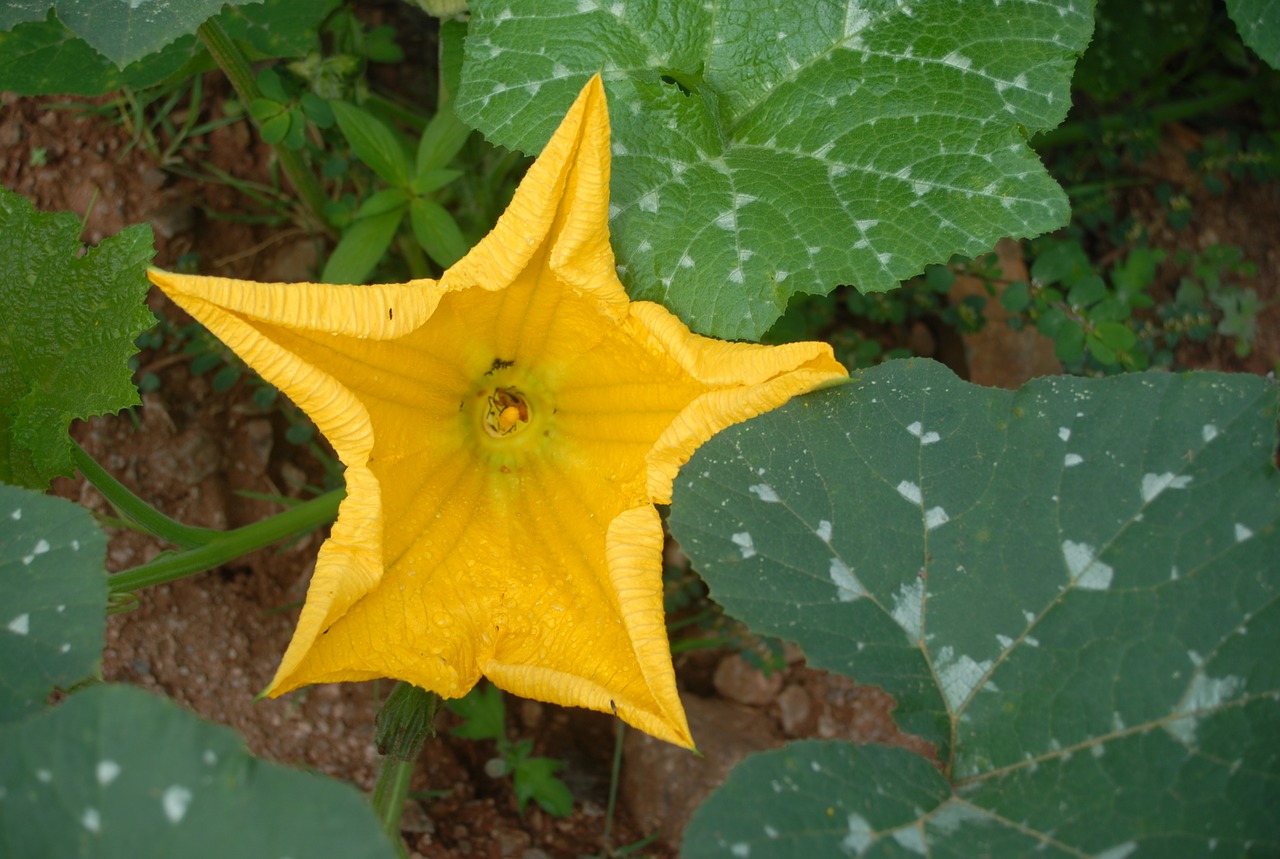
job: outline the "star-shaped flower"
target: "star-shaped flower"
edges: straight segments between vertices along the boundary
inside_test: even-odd
[[[491,233],[439,279],[385,285],[267,284],[151,272],[152,281],[309,414],[346,466],[347,495],[319,556],[296,632],[267,694],[275,696],[310,683],[394,677],[449,697],[463,696],[483,675],[508,692],[545,701],[613,712],[641,730],[685,747],[693,745],[676,687],[664,621],[661,574],[662,528],[655,504],[670,503],[673,477],[698,446],[718,431],[847,374],[824,343],[800,343],[777,347],[723,342],[697,336],[659,304],[629,301],[618,278],[608,234],[609,126],[603,86],[597,76],[588,82]]]

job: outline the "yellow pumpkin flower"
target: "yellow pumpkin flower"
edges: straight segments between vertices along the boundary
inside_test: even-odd
[[[313,683],[396,677],[450,698],[465,695],[482,675],[512,694],[612,713],[655,736],[689,748],[693,744],[677,692],[664,621],[661,573],[663,531],[655,504],[668,504],[676,471],[712,434],[847,374],[826,344],[802,343],[776,347],[723,342],[696,335],[659,304],[629,301],[616,273],[608,232],[609,126],[603,85],[597,75],[588,82],[491,233],[439,279],[386,285],[266,284],[150,271],[150,279],[309,415],[346,465],[347,495],[320,554],[296,631],[267,694],[274,696]]]

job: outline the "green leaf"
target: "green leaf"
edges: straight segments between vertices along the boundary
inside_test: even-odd
[[[696,810],[684,835],[681,856],[687,859],[748,856],[752,859],[846,859],[850,857],[930,855],[923,847],[927,840],[918,822],[922,810],[946,809],[952,790],[944,777],[926,760],[901,748],[820,741],[801,741],[778,750],[752,755],[731,771],[725,783]],[[1030,836],[1006,838],[1001,851],[984,854],[992,856],[1029,855],[1038,842]],[[936,831],[971,822],[962,813],[941,811],[926,824]],[[944,849],[933,856],[985,855],[980,851],[954,854]],[[882,839],[897,845],[885,844],[878,853],[868,849]]]
[[[1028,284],[1024,281],[1015,281],[1007,286],[1000,296],[1001,303],[1005,309],[1011,313],[1020,313],[1030,305],[1031,298]]]
[[[48,19],[20,23],[7,33],[0,30],[0,88],[26,95],[56,94],[97,95],[126,86],[138,88],[154,85],[175,75],[190,63],[198,52],[194,37],[184,38],[158,53],[119,69],[104,56],[70,31],[50,13]]]
[[[342,0],[252,0],[244,5],[228,5],[216,19],[231,37],[242,45],[253,59],[289,58],[302,56],[318,48],[318,34],[321,24]]]
[[[121,68],[159,50],[180,36],[192,34],[206,20],[217,14],[225,4],[238,5],[257,0],[153,0],[149,2],[123,2],[113,0],[11,0],[8,8],[0,11],[0,30],[9,30],[17,23],[43,19],[50,8],[56,11],[58,18],[67,28]]]
[[[463,171],[452,169],[427,169],[418,171],[411,184],[411,190],[418,195],[428,195],[438,190],[463,175]]]
[[[106,538],[86,509],[65,500],[16,487],[0,485],[0,714],[0,725],[42,710],[51,692],[93,676],[101,662],[108,588],[104,568]]]
[[[79,692],[46,714],[0,731],[0,782],[7,789],[0,805],[0,854],[21,859],[41,857],[246,857],[272,859],[282,856],[387,859],[395,856],[366,799],[350,785],[255,759],[245,750],[243,739],[230,729],[204,721],[174,703],[133,687],[106,684]]]
[[[6,33],[3,20],[16,21],[18,16],[0,20],[0,88],[26,94],[63,94],[96,95],[126,86],[137,89],[152,86],[186,70],[194,73],[213,65],[194,35],[183,36],[121,69],[68,29],[50,12],[47,18],[33,13]],[[304,54],[316,44],[317,24],[339,0],[268,0],[241,7],[230,6],[216,17],[228,34],[258,59]],[[50,7],[50,1],[24,4],[24,10]],[[114,3],[124,10],[130,4]]]
[[[0,272],[0,480],[43,490],[54,476],[72,473],[68,424],[74,419],[114,412],[139,402],[127,362],[137,351],[134,340],[156,321],[144,304],[148,284],[144,272],[153,253],[151,227],[144,225],[130,227],[81,254],[80,221],[71,213],[43,214],[22,196],[0,188],[0,258],[8,263]]]
[[[367,112],[345,101],[331,100],[330,105],[340,129],[358,157],[389,185],[401,188],[409,188],[412,169],[407,155],[398,137],[389,127]]]
[[[1107,293],[1106,285],[1102,278],[1093,273],[1074,282],[1068,291],[1067,300],[1073,307],[1082,308],[1088,307],[1103,298]]]
[[[320,128],[330,128],[336,120],[328,101],[311,92],[304,92],[300,98],[300,104],[307,117]]]
[[[274,68],[266,67],[259,73],[256,80],[259,89],[265,99],[279,103],[284,104],[290,101],[290,96],[278,72]]]
[[[289,108],[289,126],[283,141],[284,146],[296,150],[302,149],[306,142],[306,117],[301,107],[296,105]]]
[[[1165,253],[1161,250],[1139,246],[1131,249],[1126,258],[1113,266],[1111,272],[1111,280],[1116,290],[1129,295],[1139,295],[1154,282],[1159,264],[1165,259]]]
[[[625,4],[575,0],[513,5],[507,0],[474,0],[457,113],[496,143],[535,153],[590,75],[602,70],[609,98],[613,143],[610,225],[622,280],[633,298],[661,301],[697,331],[734,339],[758,339],[797,293],[825,294],[840,282],[879,292],[957,253],[975,257],[1004,235],[1030,237],[1062,225],[1070,213],[1067,199],[1026,144],[1027,133],[1059,124],[1069,104],[1069,84],[1075,57],[1088,42],[1093,20],[1089,4],[910,3],[719,0],[703,4],[669,0]]]
[[[1091,274],[1092,270],[1088,257],[1077,241],[1058,241],[1048,241],[1033,261],[1029,272],[1033,279],[1044,285],[1064,284],[1069,285]]]
[[[885,363],[837,389],[816,393],[715,436],[681,471],[668,524],[719,603],[757,632],[795,641],[811,663],[884,688],[898,699],[898,724],[935,744],[954,793],[942,804],[917,798],[916,835],[934,856],[1024,855],[1027,836],[1056,855],[1204,855],[1215,840],[1224,856],[1275,852],[1275,775],[1280,764],[1280,568],[1280,475],[1273,464],[1279,391],[1273,382],[1253,376],[1128,374],[1103,379],[1045,378],[1010,392],[964,384],[940,365],[918,361]],[[766,783],[739,804],[757,811],[757,836],[780,795]],[[802,766],[789,772],[802,800],[837,808]],[[894,795],[900,765],[842,778],[871,781],[881,795]],[[859,811],[890,847],[898,822]],[[859,793],[852,793],[842,807],[858,812]]]
[[[544,757],[533,757],[523,756],[518,759],[513,769],[513,787],[521,814],[530,798],[535,800],[542,809],[553,816],[562,817],[569,814],[573,807],[573,796],[566,784],[555,774],[564,768],[564,762]]]
[[[415,173],[417,177],[438,171],[452,161],[470,136],[472,129],[458,119],[450,106],[446,105],[431,118],[420,139],[417,152]]]
[[[261,137],[265,142],[273,144],[280,143],[287,135],[292,121],[290,112],[287,106],[276,101],[264,98],[253,99],[250,105],[250,113],[258,124]]]
[[[356,284],[365,282],[389,246],[403,218],[405,209],[402,207],[355,219],[347,228],[325,265],[321,280],[328,283]]]
[[[1119,363],[1119,359],[1115,351],[1096,336],[1091,334],[1086,337],[1085,344],[1092,357],[1104,366],[1113,366]]]
[[[1239,29],[1242,41],[1274,69],[1280,69],[1280,5],[1273,0],[1225,0],[1228,14]]]
[[[1110,349],[1116,352],[1125,352],[1132,348],[1137,343],[1137,337],[1133,330],[1128,326],[1118,322],[1100,322],[1094,328],[1094,335]]]
[[[505,735],[505,710],[502,692],[496,686],[487,684],[474,687],[464,698],[445,700],[445,707],[465,720],[462,724],[452,729],[451,734],[468,739],[479,740],[503,740]]]
[[[416,239],[433,261],[443,268],[448,268],[465,254],[468,249],[467,243],[452,215],[436,203],[420,198],[414,198],[410,205],[410,221]]]
[[[1090,320],[1095,323],[1107,322],[1112,323],[1121,322],[1131,317],[1131,310],[1129,305],[1115,297],[1108,297],[1089,308],[1088,315]]]
[[[1078,360],[1082,355],[1085,347],[1086,337],[1085,332],[1081,324],[1073,319],[1065,319],[1053,335],[1055,343],[1055,355],[1062,363],[1071,363]]]
[[[949,292],[955,281],[955,272],[947,266],[942,265],[927,266],[924,273],[926,285],[931,291],[941,294]]]
[[[1063,310],[1056,306],[1050,305],[1043,310],[1036,323],[1038,331],[1048,337],[1055,337],[1060,329],[1068,322],[1067,318]],[[1054,300],[1046,295],[1042,299],[1049,301]]]
[[[402,214],[412,198],[407,190],[399,188],[388,188],[374,193],[363,201],[353,217],[357,219],[366,218],[391,212],[398,212]]]

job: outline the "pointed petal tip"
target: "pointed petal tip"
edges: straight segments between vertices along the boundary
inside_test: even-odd
[[[629,715],[619,714],[618,718],[635,728],[644,732],[657,739],[688,750],[697,753],[696,745],[689,729],[682,707],[676,717],[666,714],[659,716],[654,714],[633,712]]]

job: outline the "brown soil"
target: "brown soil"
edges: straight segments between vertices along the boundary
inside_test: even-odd
[[[142,592],[134,610],[110,617],[103,677],[150,688],[242,733],[254,752],[272,760],[310,768],[371,789],[377,761],[371,735],[377,701],[390,687],[373,683],[311,687],[278,700],[252,700],[270,679],[291,633],[322,536],[316,532],[286,547],[263,550],[223,568]],[[132,223],[149,222],[156,228],[157,264],[172,268],[184,254],[198,254],[202,273],[265,280],[304,280],[314,277],[318,240],[296,227],[253,223],[227,216],[258,214],[238,191],[222,183],[198,183],[170,172],[98,103],[94,112],[0,94],[0,180],[47,211],[69,210],[86,217],[85,240],[94,243]],[[156,373],[162,384],[132,413],[78,424],[72,432],[89,453],[156,508],[193,525],[234,528],[278,509],[240,492],[301,496],[324,476],[324,465],[308,447],[287,443],[281,409],[257,410],[247,380],[219,393],[205,376],[192,376],[187,357],[164,350],[141,355],[142,370]],[[509,781],[484,774],[492,746],[448,736],[452,717],[445,713],[418,764],[412,788],[431,795],[408,803],[402,829],[411,855],[427,857],[574,857],[601,852],[615,734],[610,716],[508,699],[509,736],[533,741],[535,753],[560,759],[577,803],[571,816],[556,820],[535,807],[518,813]],[[891,719],[892,701],[884,693],[806,669],[796,653],[778,679],[718,680],[716,674],[724,655],[695,652],[677,666],[682,685],[702,697],[733,697],[758,714],[767,743],[797,736],[845,736],[904,744],[929,755],[927,745],[899,734]],[[1280,361],[1275,287],[1280,280],[1277,185],[1233,187],[1229,195],[1196,201],[1200,225],[1193,235],[1162,232],[1156,214],[1148,227],[1162,242],[1191,242],[1195,250],[1215,241],[1240,244],[1261,270],[1255,284],[1267,304],[1254,356],[1242,363],[1227,351],[1208,348],[1197,364],[1265,373]],[[240,178],[271,185],[270,151],[237,122],[188,142],[179,155],[187,167],[206,159]],[[134,532],[111,531],[108,564],[114,571],[154,558],[163,546]],[[625,846],[650,834],[655,826],[633,810],[646,801],[632,790],[614,825],[613,846]],[[109,512],[101,496],[81,479],[56,481],[55,491],[101,513]],[[225,98],[224,84],[210,75],[204,110]],[[151,307],[172,321],[185,321],[163,297],[152,294]],[[637,855],[673,856],[671,845],[657,842]],[[1146,169],[1178,171],[1178,159],[1172,156],[1163,168],[1154,162]]]

